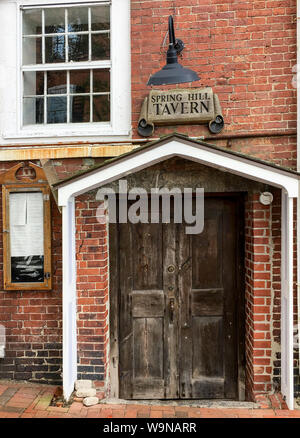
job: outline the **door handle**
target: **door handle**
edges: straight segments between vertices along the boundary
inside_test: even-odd
[[[174,317],[175,302],[174,299],[170,299],[169,307],[170,313],[170,322],[173,323]]]

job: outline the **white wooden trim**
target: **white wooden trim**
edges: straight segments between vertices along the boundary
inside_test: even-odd
[[[293,369],[293,198],[289,197],[286,192],[282,189],[282,216],[281,225],[282,229],[281,234],[281,391],[286,400],[289,409],[293,409],[294,405],[294,392]]]
[[[20,7],[25,9],[32,8],[37,8],[41,7],[45,8],[50,7],[62,7],[75,5],[74,6],[85,4],[85,0],[46,0],[48,1],[42,0],[5,0],[9,3],[16,3]],[[110,4],[112,0],[89,0],[86,2],[87,6],[95,6],[98,4]]]
[[[111,6],[111,61],[112,65],[111,70],[111,109],[111,125],[116,135],[120,132],[127,131],[127,134],[130,135],[131,125],[131,40],[130,36],[131,28],[130,22],[131,18],[130,9],[130,0],[113,0]]]
[[[84,61],[77,64],[77,63],[68,62],[64,63],[56,63],[58,64],[52,63],[44,64],[24,65],[21,70],[24,72],[30,71],[28,72],[35,71],[57,71],[80,70],[85,70],[101,68],[102,69],[111,69],[111,60],[103,60],[101,61]]]
[[[67,141],[71,141],[80,142],[80,140],[94,142],[101,141],[104,139],[108,142],[113,142],[120,138],[120,139],[125,141],[129,138],[130,130],[118,131],[117,134],[109,123],[101,122],[95,123],[77,124],[69,124],[67,127],[66,124],[54,124],[50,127],[43,125],[37,127],[33,125],[28,125],[20,130],[20,134],[16,134],[13,132],[7,132],[3,134],[3,139],[8,140],[19,141],[23,144],[23,140],[34,139],[45,139],[46,142],[60,143],[64,137]],[[43,130],[41,126],[46,127]]]
[[[67,183],[58,189],[58,195],[59,205],[65,205],[70,196],[77,196],[87,191],[100,186],[106,184],[130,173],[136,172],[172,157],[177,156],[230,172],[249,179],[269,184],[286,190],[291,197],[298,197],[298,178],[270,167],[262,165],[253,161],[226,154],[226,152],[213,150],[200,144],[192,143],[188,144],[177,140],[171,140],[163,144],[158,144],[151,148],[140,151],[137,148],[137,153],[111,164],[111,166],[104,167],[79,179]]]
[[[76,323],[77,308],[76,289],[76,258],[75,235],[75,201],[73,197],[68,200],[67,205],[62,208],[62,223],[63,267],[63,388],[64,398],[68,400],[74,389],[74,384],[77,377],[77,346]]]
[[[33,9],[42,7],[45,9],[53,7],[60,8],[66,7],[66,5],[73,6],[81,5],[88,6],[107,5],[108,5],[112,2],[111,1],[103,0],[92,0],[88,1],[85,3],[84,1],[64,0],[62,0],[64,1],[59,3],[58,0],[48,0],[46,4],[44,4],[39,0],[19,0],[22,5],[21,8],[24,9]],[[24,4],[27,3],[29,4]]]

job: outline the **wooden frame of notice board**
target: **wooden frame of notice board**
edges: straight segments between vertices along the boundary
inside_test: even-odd
[[[27,167],[33,168],[35,174],[34,178],[25,177],[20,180],[17,179],[16,174],[21,167],[24,167],[24,163],[20,163],[1,175],[0,180],[2,184],[3,238],[3,262],[4,290],[50,290],[52,286],[51,253],[51,221],[50,198],[50,188],[47,182],[42,168],[31,163]],[[26,210],[28,204],[26,199],[36,193],[40,193],[41,197],[36,197],[36,203],[41,202],[36,213],[43,212],[43,216],[39,225],[37,222],[31,231],[27,227],[27,236],[25,226],[18,229],[18,234],[21,241],[22,239],[22,231],[24,228],[24,247],[24,251],[30,251],[30,246],[41,247],[43,253],[39,255],[22,254],[23,257],[12,257],[11,227],[12,228],[10,213],[10,194],[19,194]],[[42,242],[40,241],[39,228],[43,224],[42,235]],[[21,208],[16,215],[17,220],[23,213]],[[26,226],[27,224],[28,212],[26,213]]]

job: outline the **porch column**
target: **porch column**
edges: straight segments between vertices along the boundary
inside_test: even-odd
[[[74,389],[74,384],[77,377],[77,347],[76,324],[76,259],[75,236],[75,201],[74,197],[70,197],[64,206],[62,206],[62,238],[63,260],[62,264],[63,274],[63,391],[64,397],[67,401]]]
[[[282,222],[281,243],[282,252],[281,261],[281,392],[285,397],[289,409],[293,409],[294,403],[293,361],[293,198],[289,196],[283,188],[282,193]]]

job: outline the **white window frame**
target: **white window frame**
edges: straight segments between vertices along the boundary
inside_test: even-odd
[[[87,1],[65,0],[46,0],[45,4],[40,0],[17,0],[18,15],[17,20],[17,66],[18,70],[17,93],[17,112],[16,116],[17,132],[13,133],[3,133],[5,139],[16,138],[44,138],[71,137],[107,137],[116,136],[129,137],[131,133],[131,78],[130,55],[131,48],[130,43],[130,0],[91,0]],[[109,61],[86,61],[84,65],[78,65],[75,69],[92,69],[98,66],[110,68],[110,94],[111,116],[110,122],[71,123],[58,124],[23,125],[23,72],[27,70],[27,65],[22,67],[22,13],[23,9],[35,8],[83,6],[92,6],[103,4],[111,3],[111,24],[110,28],[111,54]],[[67,70],[68,63],[53,63],[53,70]],[[28,70],[35,70],[31,65]]]

